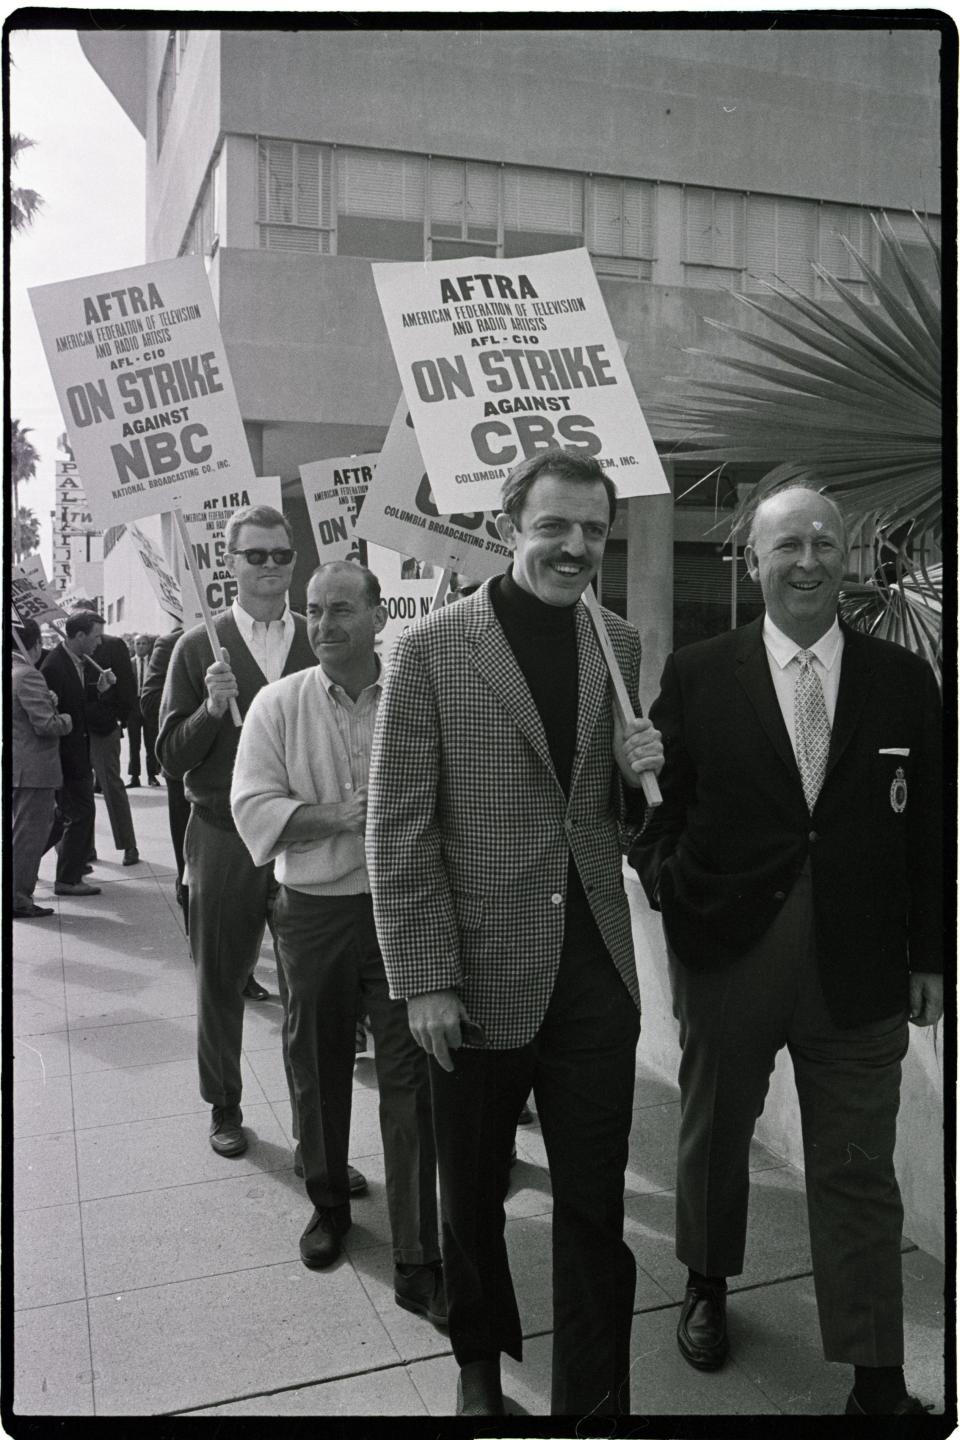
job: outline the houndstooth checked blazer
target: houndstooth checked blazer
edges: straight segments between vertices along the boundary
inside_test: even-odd
[[[571,851],[600,932],[636,1006],[640,1001],[618,831],[623,791],[612,749],[612,687],[584,605],[576,607],[579,689],[576,751],[568,800],[556,778],[537,708],[493,609],[489,582],[470,597],[432,613],[401,636],[387,670],[374,739],[367,818],[367,858],[378,934],[393,998],[402,998],[442,988],[456,988],[471,1019],[482,1024],[491,1048],[515,1048],[531,1040],[542,1022],[555,983],[563,938],[568,855]],[[630,695],[638,693],[640,644],[636,629],[605,609],[608,632]]]

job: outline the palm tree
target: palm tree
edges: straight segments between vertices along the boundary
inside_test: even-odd
[[[812,269],[842,303],[824,306],[778,280],[768,286],[774,298],[734,297],[772,325],[775,336],[714,321],[706,322],[778,363],[774,365],[728,355],[710,357],[745,379],[694,382],[702,395],[653,407],[662,423],[683,433],[671,454],[710,461],[770,464],[775,457],[787,456],[771,468],[735,513],[730,533],[741,534],[760,498],[797,478],[811,481],[843,506],[852,535],[875,548],[876,572],[867,584],[847,586],[840,605],[843,615],[860,628],[887,635],[925,655],[940,674],[942,569],[937,563],[942,534],[941,333],[939,299],[926,286],[885,217],[874,217],[884,272],[898,280],[901,293],[846,240],[863,273],[867,288],[836,278],[818,264]],[[940,248],[928,227],[916,217],[931,252],[939,284]]]
[[[16,536],[15,543],[18,561],[39,549],[40,543],[39,523],[32,510],[26,507],[19,507],[17,511]]]
[[[11,419],[9,426],[9,443],[11,474],[13,487],[13,508],[15,517],[22,514],[19,502],[19,486],[33,477],[41,457],[28,437],[33,427],[23,427],[18,419]],[[14,550],[17,561],[21,558],[21,528],[16,523],[13,528]]]
[[[12,179],[12,172],[22,152],[36,143],[22,134],[16,133],[10,135],[9,146],[11,178],[10,191],[10,211],[13,234],[23,233],[31,225],[39,209],[44,203],[42,198],[35,190],[14,186]]]

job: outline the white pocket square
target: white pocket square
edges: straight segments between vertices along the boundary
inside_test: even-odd
[[[909,747],[890,747],[888,748],[879,748],[878,753],[882,755],[894,755],[903,757],[907,757],[911,754]]]

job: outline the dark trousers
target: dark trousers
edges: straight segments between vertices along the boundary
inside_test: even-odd
[[[128,797],[121,775],[121,730],[118,724],[109,735],[90,734],[90,750],[93,767],[105,799],[115,847],[120,850],[135,849],[137,845]]]
[[[242,991],[255,966],[276,888],[272,865],[257,867],[238,834],[210,824],[193,808],[183,842],[190,888],[189,937],[196,972],[198,1025],[198,1060],[201,1096],[212,1106],[229,1107],[240,1103],[242,1086],[240,1062],[244,1011]],[[285,1022],[280,1039],[287,1069]],[[286,1018],[285,984],[280,973],[280,990]]]
[[[778,918],[759,944],[722,971],[697,973],[671,959],[671,976],[683,1050],[680,1070],[681,1110],[677,1191],[676,1255],[687,1266],[708,1275],[737,1275],[743,1269],[749,1189],[749,1147],[756,1120],[762,1111],[777,1052],[786,1044],[791,1056],[800,1107],[813,1270],[825,1356],[829,1360],[869,1366],[894,1366],[903,1364],[902,1282],[900,1252],[903,1212],[893,1164],[902,1059],[909,1039],[904,1014],[851,1029],[837,1028],[827,1011],[817,972],[809,873],[804,873],[788,897]]]
[[[517,1116],[532,1087],[546,1148],[553,1193],[553,1302],[554,1316],[552,1414],[629,1414],[629,1352],[636,1270],[633,1254],[623,1240],[623,1196],[632,1114],[639,1015],[598,935],[586,944],[565,943],[554,992],[542,1025],[533,1041],[517,1050],[457,1050],[452,1074],[430,1061],[443,1216],[443,1254],[451,1343],[459,1365],[503,1352],[522,1359],[521,1328],[504,1238],[504,1206]]]
[[[188,887],[183,883],[184,871],[184,840],[186,829],[190,816],[190,803],[184,795],[183,780],[164,773],[167,796],[169,829],[173,848],[177,873],[176,891],[177,899],[182,911],[185,930],[189,933],[189,906]]]
[[[316,896],[280,886],[274,913],[277,954],[286,979],[289,1012],[288,1049],[306,1190],[313,1204],[321,1209],[350,1203],[347,1172],[358,1003],[369,1018],[374,1038],[388,1205],[395,1263],[420,1264],[439,1259],[436,1193],[436,1165],[427,1059],[410,1034],[405,1002],[391,1000],[375,930],[370,895]]]
[[[138,703],[133,709],[126,723],[128,746],[128,774],[130,778],[139,781],[141,774],[141,764],[140,753],[142,740],[145,757],[145,765],[148,779],[157,777],[160,772],[160,765],[155,753],[158,728],[157,720],[151,716],[142,715]]]
[[[47,845],[57,844],[58,852],[56,878],[58,882],[73,884],[81,883],[88,856],[93,849],[96,812],[93,787],[93,772],[85,777],[65,779],[63,786],[56,794],[57,813]]]
[[[12,789],[12,842],[13,908],[17,910],[30,908],[42,856],[46,849],[55,813],[55,790],[51,787],[13,787]]]

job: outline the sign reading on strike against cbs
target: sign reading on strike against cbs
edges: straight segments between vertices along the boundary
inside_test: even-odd
[[[476,257],[438,262],[372,265],[375,283],[418,440],[439,509],[446,514],[498,507],[502,482],[511,468],[523,459],[556,445],[596,459],[609,471],[621,497],[668,492],[669,487],[627,371],[586,248],[515,259]]]
[[[205,601],[210,612],[215,615],[228,608],[238,595],[237,579],[224,563],[226,548],[225,530],[230,519],[237,510],[251,506],[268,506],[282,513],[281,477],[255,477],[242,487],[206,497],[198,507],[185,510],[183,516],[196,562]],[[183,624],[188,628],[204,619],[191,574],[182,573],[181,582],[183,594]]]
[[[84,479],[88,504],[99,525],[105,528],[196,502],[220,490],[244,485],[253,478],[253,469],[207,276],[201,258],[192,256],[30,289],[30,298],[77,465]]]

